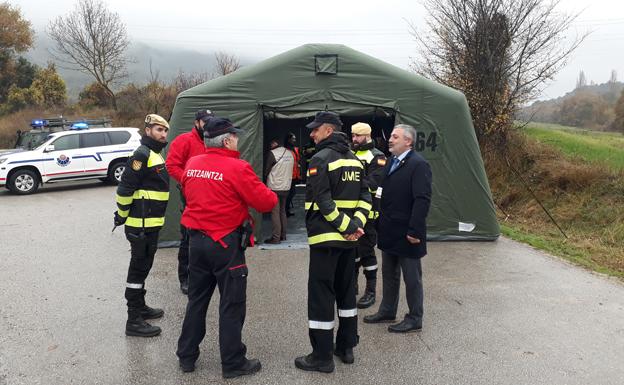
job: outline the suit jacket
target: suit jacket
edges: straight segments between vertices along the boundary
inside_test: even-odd
[[[426,241],[426,218],[429,211],[431,196],[431,186],[432,176],[429,164],[421,155],[412,150],[406,156],[395,170],[389,174],[392,162],[388,161],[385,167],[385,177],[381,184],[382,192],[380,207],[380,215],[377,222],[378,240],[378,247],[385,252],[403,257],[420,258],[427,254]],[[418,244],[412,244],[407,241],[406,235],[418,238],[422,241]]]

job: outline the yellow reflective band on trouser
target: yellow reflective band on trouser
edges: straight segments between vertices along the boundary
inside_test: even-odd
[[[128,217],[125,223],[128,226],[137,228],[141,228],[144,226],[145,228],[163,226],[165,221],[165,217],[151,218],[145,218],[143,221],[143,218]]]
[[[379,215],[380,214],[376,211],[371,211],[373,210],[369,211],[368,219],[377,219]]]
[[[328,171],[332,171],[342,167],[355,167],[362,168],[363,170],[363,165],[362,165],[360,160],[356,159],[339,159],[337,160],[329,163],[328,166]]]
[[[362,208],[368,211],[372,210],[372,205],[369,203],[365,201],[359,200],[357,206],[358,208]]]
[[[169,192],[167,191],[140,190],[136,190],[133,195],[131,199],[139,199],[143,198],[152,200],[163,201],[168,201],[169,197]]]
[[[360,201],[356,200],[335,200],[333,201],[337,208],[344,209],[353,209],[362,206],[358,206]],[[311,202],[305,202],[305,210],[309,210],[312,206],[312,210],[319,210],[318,206],[315,202],[313,206]]]
[[[122,210],[118,209],[118,215],[124,218],[128,216],[130,210]]]
[[[333,211],[329,214],[328,215],[324,215],[325,219],[330,222],[337,218],[339,215],[340,214],[336,207],[335,209],[334,207],[334,211]]]
[[[150,150],[150,155],[147,162],[147,167],[151,167],[157,165],[165,163],[163,157],[158,153],[156,153]]]
[[[116,202],[120,204],[121,205],[128,205],[132,203],[133,199],[133,197],[131,196],[122,196],[118,194],[116,196]]]
[[[362,212],[358,211],[354,214],[354,217],[358,218],[362,222],[362,226],[365,226],[367,221],[366,217],[365,216]]]
[[[357,242],[355,241],[349,241],[344,238],[341,234],[336,232],[331,232],[333,233],[326,233],[308,237],[308,243],[311,245],[329,241],[336,241],[353,242]]]

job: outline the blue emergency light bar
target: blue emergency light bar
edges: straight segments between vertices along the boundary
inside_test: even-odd
[[[43,127],[47,125],[49,123],[45,120],[36,119],[31,121],[31,127],[35,128],[39,127]]]
[[[86,123],[84,122],[80,122],[78,123],[74,123],[71,127],[71,129],[76,130],[88,129],[89,127],[90,126]]]

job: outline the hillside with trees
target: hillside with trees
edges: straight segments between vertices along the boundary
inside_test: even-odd
[[[601,84],[587,84],[585,73],[581,70],[574,90],[561,97],[545,101],[538,101],[521,110],[517,116],[518,120],[558,124],[582,128],[589,128],[594,130],[624,132],[624,114],[617,114],[617,105],[623,104],[624,83],[617,81],[617,74],[613,70],[608,82]]]

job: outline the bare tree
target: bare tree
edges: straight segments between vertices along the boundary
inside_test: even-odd
[[[213,76],[207,72],[197,73],[186,73],[180,69],[178,73],[171,83],[174,88],[177,95],[181,92],[203,83],[213,78]]]
[[[575,89],[579,89],[587,86],[587,80],[583,70],[581,70],[577,79],[576,85]]]
[[[238,58],[234,55],[221,51],[216,53],[215,54],[216,63],[215,65],[218,76],[222,75],[226,75],[230,73],[235,71],[240,68],[240,63]]]
[[[612,70],[611,73],[609,83],[613,84],[617,82],[617,72],[616,70]]]
[[[66,16],[60,16],[49,24],[48,33],[55,42],[56,46],[52,53],[55,59],[73,69],[93,76],[98,84],[104,88],[111,99],[113,107],[117,110],[116,99],[111,87],[127,76],[126,67],[129,61],[126,57],[125,53],[129,45],[125,24],[120,19],[119,15],[108,10],[103,2],[99,0],[79,0],[74,10]]]
[[[469,103],[477,136],[482,144],[489,141],[506,144],[506,133],[511,126],[513,117],[518,107],[539,95],[545,85],[565,64],[569,56],[585,38],[586,34],[565,43],[565,33],[577,15],[570,16],[562,15],[555,10],[558,1],[547,2],[542,0],[424,0],[424,4],[429,13],[427,23],[430,30],[428,34],[421,33],[411,24],[411,31],[421,50],[420,60],[410,63],[415,71],[438,82],[460,90],[465,94]]]

